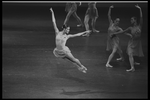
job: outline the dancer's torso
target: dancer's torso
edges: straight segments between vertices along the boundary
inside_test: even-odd
[[[66,42],[68,38],[68,36],[67,35],[62,33],[61,31],[61,33],[59,32],[56,36],[56,48],[59,50],[64,50],[65,48]]]
[[[118,31],[119,31],[119,27],[118,26],[114,26],[114,24],[111,24],[108,29],[108,34],[110,38],[112,35],[114,36],[113,37],[117,37],[118,36],[114,34],[114,35],[112,34],[114,33]]]
[[[141,31],[140,26],[134,26],[132,27],[131,28],[131,33],[133,37],[133,39],[139,39],[141,34]]]

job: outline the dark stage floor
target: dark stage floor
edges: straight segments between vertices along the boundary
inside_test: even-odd
[[[129,38],[123,34],[119,35],[121,46],[124,53],[125,58],[125,62],[119,62],[115,60],[119,55],[116,54],[111,63],[115,68],[106,68],[105,65],[108,57],[110,53],[106,51],[106,42],[108,23],[107,17],[99,18],[95,27],[100,30],[100,33],[94,33],[89,37],[79,37],[73,38],[68,40],[67,45],[70,49],[73,55],[80,60],[82,64],[86,66],[88,70],[86,74],[79,71],[77,69],[73,64],[68,61],[58,58],[53,55],[53,50],[55,47],[55,39],[54,30],[52,26],[51,19],[51,15],[49,10],[45,20],[43,15],[36,17],[20,17],[15,14],[11,17],[6,14],[7,12],[3,13],[3,17],[2,46],[3,46],[2,51],[2,98],[148,98],[148,60],[147,56],[148,52],[147,33],[147,26],[143,30],[142,41],[144,54],[145,56],[139,59],[135,58],[136,60],[141,62],[141,66],[135,66],[136,72],[126,72],[126,69],[130,68],[128,57],[126,53],[126,49]],[[69,23],[71,27],[71,32],[72,34],[83,31],[85,30],[80,28],[75,27],[77,23],[75,19],[71,16],[71,20]],[[57,23],[60,28],[64,20],[65,16],[64,14],[61,18],[57,16]],[[121,24],[124,30],[128,24],[126,22],[126,18],[124,18],[122,24]],[[81,17],[83,20],[83,15]]]

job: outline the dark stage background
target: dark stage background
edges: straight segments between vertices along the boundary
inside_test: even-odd
[[[45,3],[41,4],[37,3],[11,3],[12,4],[7,3],[3,3],[2,6],[2,25],[3,32],[5,31],[26,32],[26,34],[30,34],[31,35],[32,33],[36,34],[36,32],[43,32],[43,34],[45,34],[44,32],[54,32],[52,25],[51,18],[51,14],[49,10],[50,7],[53,7],[57,23],[57,27],[58,26],[60,30],[67,13],[64,11],[65,7],[65,3]],[[99,18],[98,18],[96,27],[101,31],[101,34],[107,34],[108,22],[107,15],[109,6],[113,4],[114,5],[115,8],[112,9],[112,15],[111,13],[112,19],[115,19],[117,17],[121,18],[120,25],[121,28],[125,29],[130,26],[130,19],[132,16],[136,16],[139,20],[139,9],[135,8],[135,3],[115,3],[117,4],[112,3],[112,4],[106,3],[97,3],[97,7],[99,15]],[[145,44],[147,41],[147,29],[148,15],[147,3],[140,3],[139,6],[141,6],[143,13],[143,18],[144,22],[142,30],[142,37],[146,42],[143,43]],[[84,20],[84,16],[87,8],[87,4],[85,3],[82,4],[82,5],[78,7],[77,13],[82,20],[83,21]],[[74,30],[76,33],[76,29],[78,33],[78,30],[74,27],[76,27],[77,21],[72,17],[71,16],[71,21],[69,21],[69,26],[70,24],[71,28],[73,31],[69,33],[74,33]],[[25,44],[32,44],[29,42],[25,42]],[[54,33],[52,33],[48,35],[54,35]],[[44,44],[47,45],[45,44],[49,45],[49,43]],[[55,41],[50,41],[53,42]]]
[[[114,5],[111,16],[113,20],[118,16],[121,20],[119,26],[124,29],[130,26],[130,18],[135,15],[139,20],[139,10],[135,6],[136,3],[97,3],[97,7],[99,15],[96,24],[96,29],[100,30],[100,33],[94,33],[89,37],[78,37],[68,40],[67,45],[71,50],[74,56],[78,58],[88,69],[88,73],[84,74],[80,72],[76,69],[72,63],[65,61],[59,59],[54,56],[52,52],[55,47],[55,35],[52,23],[51,13],[49,9],[52,7],[54,11],[56,19],[57,25],[60,30],[67,13],[65,11],[65,3],[2,3],[2,73],[3,77],[2,86],[3,87],[2,92],[3,98],[147,98],[148,94],[147,90],[148,86],[147,72],[148,38],[148,3],[139,3],[139,5],[142,9],[143,13],[143,24],[141,40],[142,38],[142,45],[145,56],[140,61],[137,57],[137,61],[141,62],[140,66],[136,67],[137,70],[133,73],[128,73],[124,71],[128,68],[130,68],[127,53],[126,55],[126,50],[129,37],[124,35],[123,34],[119,35],[120,43],[126,59],[125,62],[119,64],[113,60],[111,65],[118,66],[108,70],[105,68],[105,64],[110,53],[111,52],[106,52],[106,41],[108,25],[108,21],[107,17],[108,9],[110,5]],[[71,28],[70,34],[74,34],[86,30],[75,26],[78,24],[75,18],[71,16],[69,23],[69,25]],[[82,3],[82,5],[78,7],[77,13],[83,22],[84,17],[87,7],[87,3]]]

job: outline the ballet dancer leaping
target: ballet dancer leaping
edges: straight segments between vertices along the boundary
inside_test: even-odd
[[[88,32],[89,32],[91,31],[87,31],[75,34],[74,35],[68,34],[70,30],[70,27],[67,27],[65,28],[61,31],[59,31],[59,29],[57,27],[54,13],[52,8],[50,8],[50,10],[52,14],[52,20],[56,36],[56,42],[55,40],[56,44],[56,47],[53,51],[54,55],[57,57],[58,57],[69,60],[70,61],[75,64],[78,68],[78,70],[83,71],[81,72],[86,73],[87,69],[87,68],[82,65],[78,59],[73,56],[70,50],[66,45],[67,40],[70,38],[71,38],[75,37],[80,36]]]

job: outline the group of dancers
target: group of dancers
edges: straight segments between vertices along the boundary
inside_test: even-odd
[[[81,63],[78,59],[73,56],[70,50],[66,45],[67,40],[70,38],[76,37],[79,36],[88,36],[93,32],[99,32],[99,31],[95,29],[95,26],[96,20],[98,17],[98,12],[96,6],[96,2],[88,3],[88,8],[85,15],[84,24],[83,24],[81,20],[78,16],[76,12],[77,10],[77,4],[72,2],[71,3],[67,3],[66,6],[65,11],[69,14],[67,14],[66,18],[62,27],[62,31],[59,31],[59,29],[57,27],[56,21],[53,9],[51,7],[50,10],[52,14],[52,21],[54,28],[56,36],[55,40],[56,44],[56,48],[53,51],[54,55],[61,58],[66,59],[70,61],[76,65],[79,71],[81,71],[84,73],[88,72],[87,71],[87,68],[81,64]],[[130,41],[129,39],[127,50],[127,55],[128,53],[131,68],[125,71],[130,72],[134,72],[135,70],[134,65],[139,65],[140,63],[135,62],[133,56],[137,56],[142,57],[144,56],[142,49],[141,38],[141,31],[143,22],[142,13],[141,7],[137,5],[134,6],[140,10],[140,21],[138,25],[137,20],[137,18],[136,17],[132,17],[131,20],[131,26],[124,30],[122,29],[118,26],[119,24],[120,19],[118,18],[117,18],[113,21],[112,22],[111,15],[111,9],[115,7],[113,5],[109,7],[108,15],[109,25],[107,39],[107,51],[112,50],[112,53],[109,55],[108,60],[106,64],[106,67],[108,67],[112,68],[114,66],[110,65],[110,62],[114,56],[115,53],[117,52],[120,56],[121,57],[116,59],[124,61],[124,57],[123,56],[122,51],[119,45],[119,37],[116,35],[123,33],[126,35],[130,36]],[[79,24],[78,23],[77,27],[85,27],[86,31],[75,34],[69,34],[70,30],[70,27],[67,25],[70,17],[72,14],[77,20]],[[92,30],[89,29],[89,27],[88,22],[90,18],[92,20],[91,27],[92,25]],[[80,7],[81,3],[81,1],[79,5]]]

